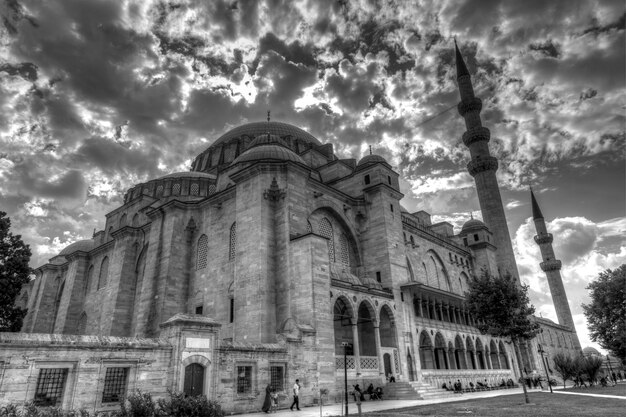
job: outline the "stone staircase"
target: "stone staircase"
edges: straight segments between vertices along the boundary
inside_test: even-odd
[[[393,383],[388,383],[385,385],[383,398],[386,399],[418,400],[444,398],[455,397],[454,393],[441,388],[434,387],[426,383],[418,381],[406,382],[401,381]]]

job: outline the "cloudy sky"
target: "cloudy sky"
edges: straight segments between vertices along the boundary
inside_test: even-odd
[[[72,241],[91,237],[93,230],[103,228],[104,214],[121,204],[123,192],[134,183],[189,168],[192,158],[228,129],[246,122],[263,120],[269,108],[274,120],[295,124],[334,146],[338,156],[361,158],[369,146],[388,159],[403,178],[404,205],[410,210],[426,210],[458,227],[479,209],[473,181],[465,169],[469,154],[460,139],[465,127],[455,108],[459,99],[454,74],[453,39],[456,35],[483,103],[483,122],[492,130],[491,150],[501,160],[498,174],[522,278],[531,285],[532,301],[541,315],[556,320],[534,241],[528,186],[533,185],[552,234],[583,347],[590,344],[580,303],[587,301],[586,285],[599,271],[626,263],[624,154],[625,146],[625,13],[623,1],[385,1],[355,0],[261,1],[90,1],[84,0],[42,1],[4,0],[0,6],[0,208],[12,216],[13,228],[33,249],[32,266],[38,266]]]

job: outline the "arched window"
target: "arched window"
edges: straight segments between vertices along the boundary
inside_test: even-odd
[[[346,234],[341,234],[340,237],[340,252],[341,260],[342,264],[346,267],[349,267],[350,265],[349,246],[348,241],[345,235]]]
[[[501,369],[510,369],[510,367],[507,354],[506,353],[505,347],[502,341],[500,341],[499,344],[499,353],[500,365]]]
[[[91,284],[93,273],[93,269],[94,269],[93,265],[90,265],[87,272],[84,282],[83,287],[83,293],[85,296],[88,292]]]
[[[353,346],[352,315],[353,317],[352,309],[348,301],[343,298],[338,298],[335,302],[333,310],[333,319],[335,343],[335,354],[340,355],[344,355],[344,347],[341,343],[347,343],[350,345],[348,354],[353,355]]]
[[[109,261],[108,257],[105,257],[102,261],[100,268],[98,280],[98,290],[106,286],[107,284],[108,273]]]
[[[132,221],[132,226],[135,227],[139,226],[139,214],[137,213],[133,216]]]
[[[208,249],[208,239],[207,235],[203,234],[198,240],[197,249],[196,266],[196,270],[204,269],[207,265]]]
[[[236,249],[237,231],[236,222],[234,222],[231,227],[230,230],[229,252],[229,260],[235,260],[236,258]]]
[[[126,226],[127,216],[125,212],[120,218],[119,222],[119,226],[120,228],[124,226]]]
[[[328,238],[328,249],[330,263],[335,261],[334,234],[332,226],[330,222],[327,218],[322,218],[319,224],[319,235]]]
[[[419,343],[420,349],[420,360],[422,369],[435,369],[435,364],[433,350],[432,342],[430,337],[426,331],[422,331],[420,335]]]

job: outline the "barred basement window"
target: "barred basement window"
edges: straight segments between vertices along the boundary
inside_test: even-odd
[[[244,394],[252,392],[252,366],[237,366],[237,394]]]
[[[192,183],[190,189],[190,194],[193,195],[198,195],[199,193],[199,185],[196,183]]]
[[[102,403],[120,403],[124,398],[126,393],[127,377],[129,368],[125,367],[111,367],[106,369],[103,394],[102,397]]]
[[[319,235],[328,238],[328,244],[329,260],[334,263],[335,260],[334,237],[333,229],[330,222],[327,218],[323,218],[319,224]]]
[[[270,366],[270,382],[271,388],[277,391],[284,391],[284,366]]]
[[[68,368],[45,368],[40,370],[38,377],[33,403],[37,406],[52,407],[57,407],[61,406],[65,384],[68,373]]]
[[[237,232],[236,223],[237,222],[233,223],[230,229],[230,233],[229,252],[229,260],[234,260],[236,257],[236,244]]]
[[[196,270],[204,269],[207,265],[208,247],[208,239],[207,235],[203,234],[198,240],[197,249]]]
[[[350,267],[349,248],[348,241],[345,235],[343,233],[340,237],[340,252],[341,260],[342,264],[346,267]]]
[[[180,193],[181,187],[180,183],[175,183],[172,188],[172,194],[175,195],[179,195]]]

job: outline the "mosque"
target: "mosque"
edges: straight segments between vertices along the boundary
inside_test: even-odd
[[[138,389],[159,398],[170,389],[219,401],[228,413],[259,410],[268,384],[287,397],[295,379],[301,380],[301,404],[340,400],[346,371],[349,384],[384,386],[392,375],[396,381],[394,390],[407,398],[423,398],[441,391],[441,383],[459,379],[465,384],[479,380],[495,384],[520,377],[514,352],[507,340],[480,334],[464,303],[469,277],[482,271],[519,277],[496,176],[499,161],[489,153],[490,131],[480,123],[481,100],[474,95],[469,73],[457,48],[457,79],[462,99],[457,108],[468,128],[461,138],[472,156],[467,168],[474,178],[484,221],[470,219],[456,235],[450,222],[433,223],[427,211],[408,212],[402,205],[398,174],[383,157],[371,153],[358,161],[336,157],[331,143],[324,143],[298,127],[275,121],[249,123],[226,132],[195,158],[190,171],[172,174],[135,185],[125,193],[124,204],[106,215],[105,227],[90,239],[73,243],[36,270],[36,279],[24,289],[18,301],[28,309],[21,334],[0,333],[0,402],[26,403],[103,411],[116,409],[126,394]],[[544,333],[522,347],[522,367],[526,373],[543,372],[543,361],[559,350],[578,355],[580,347],[549,234],[537,201],[532,194],[533,216],[543,259],[540,266],[548,278],[559,322],[538,318]]]

